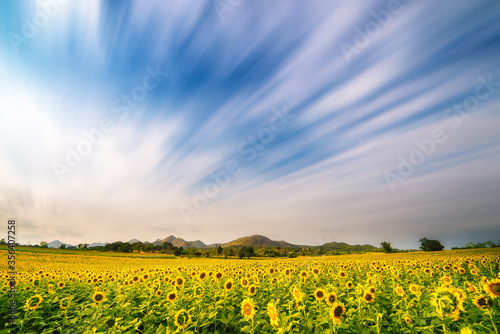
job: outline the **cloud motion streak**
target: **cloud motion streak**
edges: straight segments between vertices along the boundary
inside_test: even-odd
[[[332,240],[376,245],[385,239],[398,248],[417,248],[419,237],[443,236],[446,247],[461,245],[466,235],[473,243],[500,231],[500,187],[498,168],[500,161],[500,94],[481,87],[479,94],[492,94],[463,119],[459,111],[449,111],[454,105],[468,103],[479,83],[477,77],[499,81],[500,4],[495,0],[426,2],[422,1],[375,1],[369,6],[342,1],[292,2],[286,5],[262,0],[230,2],[232,10],[221,18],[212,1],[136,1],[121,3],[98,1],[53,1],[1,2],[0,6],[0,105],[0,220],[15,216],[20,228],[19,242],[61,239],[70,243],[138,239],[147,241],[172,234],[209,243],[230,240],[243,235],[260,234],[298,244],[316,244],[319,237],[330,235]],[[448,137],[392,192],[383,174],[398,167],[400,156],[408,158],[416,148],[415,140],[429,139],[438,127]],[[43,11],[50,20],[34,35],[13,49],[11,32],[22,37],[24,21]],[[218,195],[208,198],[204,192],[207,184],[218,184],[211,176],[226,170],[233,160],[241,170],[225,187],[220,180]],[[294,117],[281,132],[271,128],[272,110],[283,107]],[[146,89],[155,83],[144,79],[148,68],[169,73],[153,90]],[[207,198],[209,205],[194,206],[195,188]],[[67,163],[68,147],[82,158],[72,167]],[[354,26],[370,39],[356,47]],[[346,60],[341,43],[360,49]],[[118,101],[115,108],[127,106],[129,113],[113,113],[112,101]],[[72,169],[54,173],[53,161]],[[47,13],[47,3],[59,4],[54,15]],[[364,29],[369,28],[380,27],[372,37]],[[189,206],[194,211],[179,211],[179,204]],[[452,130],[461,119],[460,131]],[[385,11],[392,14],[384,24]]]

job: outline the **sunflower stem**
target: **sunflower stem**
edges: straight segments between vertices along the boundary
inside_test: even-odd
[[[488,308],[487,310],[491,321],[493,326],[495,330],[495,333],[498,334],[499,334],[498,330],[493,319],[491,312],[492,311]]]

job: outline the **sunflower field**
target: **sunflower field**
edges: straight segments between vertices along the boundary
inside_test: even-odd
[[[500,279],[499,275],[500,249],[484,249],[424,253],[343,255],[334,257],[316,257],[272,260],[268,259],[249,260],[223,259],[173,259],[126,257],[115,257],[92,253],[73,254],[18,252],[16,292],[17,318],[14,324],[9,324],[9,275],[5,267],[0,273],[3,277],[0,316],[3,321],[0,333],[297,333],[500,333]],[[0,255],[7,259],[7,251],[0,251]]]

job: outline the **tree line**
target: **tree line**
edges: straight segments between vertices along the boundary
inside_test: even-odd
[[[102,246],[96,246],[92,247],[88,244],[82,243],[77,246],[68,246],[62,243],[58,248],[63,249],[92,250],[106,252],[120,252],[124,253],[141,252],[171,254],[175,256],[200,257],[222,257],[226,258],[231,257],[247,258],[256,257],[287,257],[294,258],[298,256],[310,256],[337,255],[355,253],[363,253],[366,251],[356,251],[341,249],[333,249],[329,247],[322,246],[308,247],[267,247],[237,246],[221,247],[220,245],[213,248],[198,249],[191,246],[191,243],[187,243],[187,247],[177,247],[168,241],[158,245],[150,243],[143,243],[139,241],[132,243],[118,241]],[[444,247],[439,240],[424,238],[419,239],[420,245],[419,249],[423,251],[442,251]],[[464,247],[452,247],[452,249],[466,249],[481,248],[500,247],[500,240],[496,244],[491,241],[483,243],[469,243]],[[399,252],[418,251],[416,250],[400,250],[392,247],[390,242],[384,241],[380,244],[381,249],[373,249],[368,251],[376,252],[395,253]],[[38,245],[18,245],[21,246],[48,248],[49,242],[43,241]],[[0,239],[0,245],[6,245],[5,239]]]
[[[444,249],[445,248],[441,243],[439,240],[432,240],[425,237],[420,239],[419,240],[419,241],[421,245],[418,249],[425,251],[440,251]],[[390,242],[383,241],[380,245],[385,253],[394,253],[399,251],[395,249],[391,246]]]

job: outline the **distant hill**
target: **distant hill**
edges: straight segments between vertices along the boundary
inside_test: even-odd
[[[350,245],[343,242],[329,242],[331,243],[327,243],[322,246],[323,248],[328,250],[347,251],[361,252],[372,251],[377,250],[378,248],[371,245],[366,244],[364,245]]]
[[[103,243],[94,242],[94,243],[89,244],[88,247],[97,247],[104,246],[110,243],[107,242]]]
[[[319,246],[296,245],[283,241],[275,241],[261,235],[255,235],[243,237],[237,239],[226,243],[220,243],[207,245],[200,240],[188,241],[171,235],[163,239],[158,239],[152,243],[154,246],[161,245],[165,242],[169,242],[176,247],[182,247],[185,249],[189,247],[193,247],[199,249],[220,247],[236,247],[251,246],[257,248],[261,247],[276,248],[276,247],[283,248],[287,247],[292,248],[322,248],[326,250],[352,252],[367,252],[379,250],[378,248],[368,244],[360,245],[352,245],[342,242],[332,242]],[[62,242],[58,240],[56,240],[49,243],[49,248],[59,248]],[[105,246],[109,242],[101,243],[90,243],[89,247],[94,247]],[[141,241],[135,238],[126,242],[130,244]],[[67,244],[65,245],[69,247],[73,245]],[[146,240],[143,244],[149,243]]]
[[[221,245],[221,247],[241,247],[245,246],[262,247],[267,247],[271,248],[278,247],[282,248],[285,247],[292,247],[297,248],[301,246],[291,244],[284,241],[274,241],[264,236],[258,235],[253,235],[251,236],[243,237]]]
[[[164,242],[168,242],[172,244],[173,246],[178,247],[188,248],[188,246],[201,249],[202,248],[207,248],[208,246],[201,241],[200,240],[192,241],[187,241],[181,238],[178,238],[172,235],[171,235],[166,238],[162,239],[158,239],[152,243],[154,244],[152,245],[160,245],[164,243]]]
[[[54,240],[56,241],[53,241],[48,244],[48,248],[58,248],[64,243],[58,240]],[[67,246],[65,247],[70,247],[74,245],[68,244],[64,244]]]

